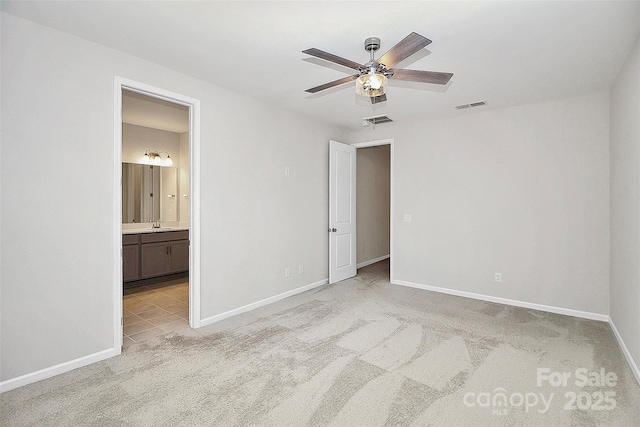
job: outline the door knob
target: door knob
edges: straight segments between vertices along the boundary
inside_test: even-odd
[[[329,228],[329,230],[327,231],[332,232],[337,232],[337,229],[335,228]]]

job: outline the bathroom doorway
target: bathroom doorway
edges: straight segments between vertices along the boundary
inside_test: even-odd
[[[199,101],[185,96],[125,79],[116,78],[115,91],[115,175],[117,183],[114,187],[115,210],[114,243],[117,248],[114,287],[114,346],[121,351],[132,345],[180,329],[200,327],[199,299],[200,294],[199,217]]]

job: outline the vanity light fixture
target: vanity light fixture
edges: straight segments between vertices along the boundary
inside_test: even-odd
[[[172,166],[173,162],[169,154],[170,153],[165,152],[146,150],[143,159],[144,162],[148,164],[155,164],[165,166]],[[166,159],[163,160],[161,156],[162,153],[166,154]]]

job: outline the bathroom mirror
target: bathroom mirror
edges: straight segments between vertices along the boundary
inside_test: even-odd
[[[178,221],[177,188],[177,169],[172,167],[153,166],[141,164],[122,163],[122,223],[148,223],[155,220],[166,221]]]

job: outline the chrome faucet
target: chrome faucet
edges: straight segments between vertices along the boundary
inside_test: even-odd
[[[152,222],[152,228],[159,228],[161,227],[160,220],[154,220],[150,221]]]

